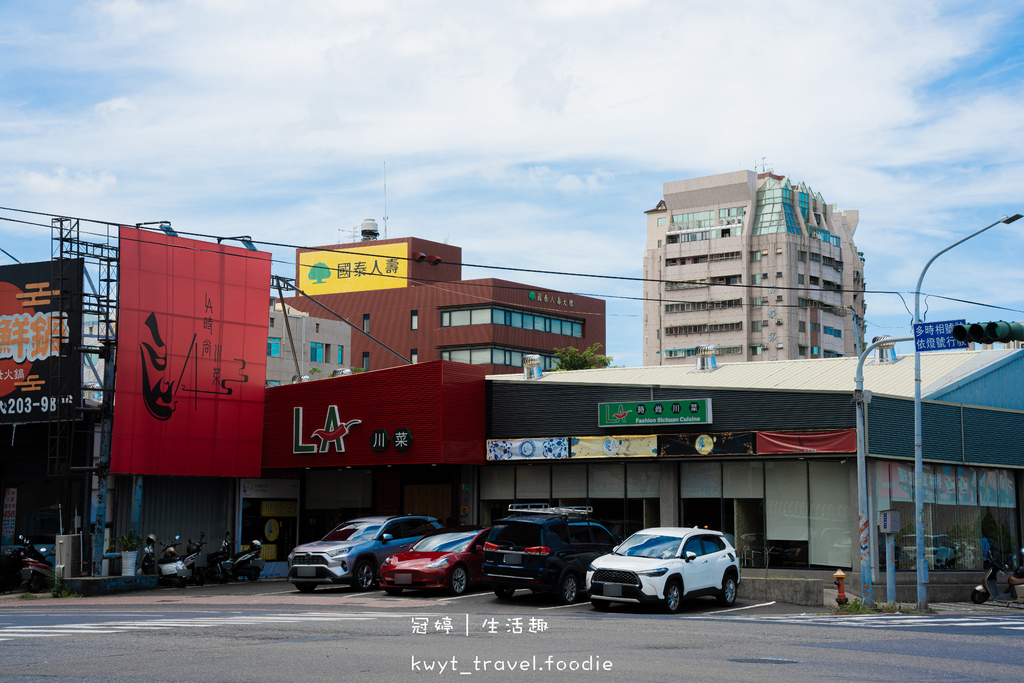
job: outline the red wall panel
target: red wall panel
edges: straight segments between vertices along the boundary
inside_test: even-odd
[[[483,464],[485,460],[485,368],[442,361],[434,361],[266,389],[263,468],[329,467],[442,463],[457,464]],[[340,423],[351,425],[342,440],[343,452],[339,452],[335,442],[320,436],[331,436],[332,416]],[[395,429],[410,429],[413,445],[406,451],[396,450],[394,441]],[[387,431],[389,445],[382,451],[372,450],[372,435],[375,430]],[[301,428],[296,425],[295,408],[301,408]]]
[[[111,470],[118,473],[214,476],[259,476],[266,363],[270,254],[130,228],[119,228],[119,279],[118,346]]]

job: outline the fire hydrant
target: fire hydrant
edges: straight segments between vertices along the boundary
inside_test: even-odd
[[[846,605],[849,601],[844,592],[844,582],[846,575],[841,569],[838,569],[833,575],[835,578],[835,584],[838,588],[838,594],[836,600],[837,605]]]

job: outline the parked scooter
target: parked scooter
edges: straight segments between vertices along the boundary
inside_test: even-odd
[[[986,554],[983,566],[984,572],[982,583],[974,588],[971,595],[972,603],[981,604],[990,599],[1007,602],[1024,603],[1024,565],[1019,566],[1011,573],[995,561],[990,554]],[[1008,574],[1006,592],[1000,593],[997,580],[1000,573]],[[1024,547],[1020,550],[1024,556]]]
[[[20,585],[22,581],[21,574],[23,563],[22,557],[24,552],[22,548],[18,548],[10,547],[0,558],[0,592],[7,592],[12,590]]]
[[[183,587],[187,584],[189,572],[177,552],[176,546],[180,544],[180,536],[175,536],[174,541],[164,545],[162,557],[158,559],[156,563],[158,582],[162,584]]]
[[[155,575],[157,571],[156,566],[155,547],[158,542],[157,538],[154,534],[150,534],[146,537],[140,566],[135,573],[139,575]]]
[[[207,554],[205,559],[207,564],[205,574],[205,578],[210,581],[216,581],[220,583],[226,583],[232,579],[230,544],[230,535],[227,533],[221,543],[221,547],[218,551]]]
[[[253,540],[250,545],[248,550],[244,550],[234,555],[231,560],[231,571],[232,577],[236,580],[247,579],[251,581],[256,581],[260,576],[265,565],[265,561],[260,556],[262,545],[259,540]]]
[[[33,593],[45,592],[48,582],[53,572],[52,566],[45,554],[46,548],[37,549],[31,541],[23,536],[18,536],[23,547],[20,554],[22,562],[20,573],[21,580],[27,583],[28,592]]]
[[[207,566],[207,558],[201,551],[206,542],[204,540],[205,532],[201,532],[200,540],[194,542],[189,538],[186,550],[186,557],[182,560],[188,574],[188,580],[193,583],[200,586],[205,583]]]

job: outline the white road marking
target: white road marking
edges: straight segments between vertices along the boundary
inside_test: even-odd
[[[549,607],[544,607],[538,608],[538,611],[545,610],[550,610],[559,609],[577,606],[584,605],[588,604],[588,602],[580,602],[578,603],[574,603],[566,605],[560,605]]]
[[[705,614],[719,614],[736,611],[750,609],[759,607],[768,606],[776,604],[776,601],[770,601],[772,602],[763,603],[759,604],[733,608],[711,612]]]

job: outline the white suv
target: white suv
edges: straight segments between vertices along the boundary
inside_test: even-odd
[[[678,612],[682,599],[713,594],[721,604],[728,606],[734,603],[740,578],[737,554],[730,542],[721,532],[695,528],[660,527],[641,530],[629,537],[610,554],[599,557],[590,564],[587,574],[587,588],[595,609],[606,609],[611,602],[658,604],[668,613]]]

